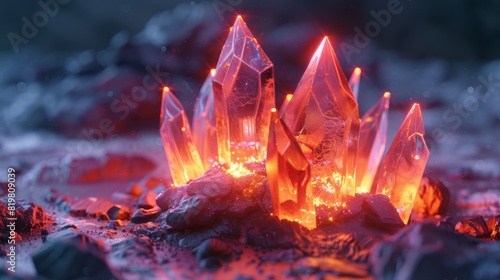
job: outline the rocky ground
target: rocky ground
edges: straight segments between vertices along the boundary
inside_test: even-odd
[[[132,279],[156,278],[175,279],[203,278],[248,279],[322,279],[330,277],[345,279],[498,279],[499,223],[500,208],[498,170],[486,170],[467,163],[473,159],[456,153],[455,160],[446,159],[444,155],[433,155],[416,203],[411,224],[405,227],[385,196],[356,195],[348,204],[346,210],[334,213],[334,222],[324,221],[311,232],[295,223],[279,221],[269,214],[270,202],[263,166],[252,166],[253,174],[235,179],[215,167],[202,177],[181,188],[170,188],[161,147],[153,134],[136,139],[119,139],[104,141],[90,154],[80,155],[66,152],[80,143],[48,135],[32,135],[3,140],[4,146],[20,148],[2,156],[2,164],[16,169],[18,233],[16,241],[16,273],[8,275],[26,279],[71,279],[77,277]],[[8,273],[8,232],[2,231],[3,273]],[[6,224],[6,205],[2,204],[2,223]],[[485,162],[498,158],[496,154],[482,157]],[[136,151],[126,147],[141,147]],[[441,160],[449,163],[444,167]]]

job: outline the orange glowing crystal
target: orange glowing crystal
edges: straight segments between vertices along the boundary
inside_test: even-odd
[[[355,189],[354,181],[360,122],[357,102],[353,95],[328,38],[325,37],[316,51],[300,81],[290,101],[282,114],[282,118],[290,130],[296,137],[304,154],[309,160],[312,166],[312,180],[314,188],[315,204],[331,207],[341,206],[347,195],[354,195]]]
[[[203,174],[204,168],[197,151],[192,142],[191,134],[188,120],[181,103],[166,86],[163,91],[160,132],[162,139],[172,179],[174,185],[178,186],[198,177]]]
[[[419,104],[415,103],[410,110],[399,130],[380,166],[376,175],[372,186],[372,190],[376,190],[376,194],[384,194],[389,196],[392,204],[396,207],[403,222],[407,223],[409,218],[429,155],[429,151],[424,140],[424,127]]]
[[[217,149],[217,139],[214,108],[214,97],[212,83],[212,79],[215,74],[215,69],[212,69],[210,73],[201,87],[199,96],[195,104],[192,127],[192,134],[193,140],[205,169],[207,169],[216,161],[218,156]]]
[[[349,85],[356,100],[358,99],[359,91],[360,78],[361,74],[361,69],[358,67],[357,66],[351,75],[351,76],[349,80]]]
[[[267,154],[266,168],[272,200],[273,212],[277,217],[298,222],[307,228],[312,229],[316,227],[316,219],[312,197],[312,187],[310,183],[311,174],[309,162],[303,154],[300,147],[295,138],[279,118],[276,109],[272,109]]]
[[[368,112],[364,114],[361,120],[360,130],[359,145],[357,153],[356,170],[356,193],[366,193],[370,192],[373,180],[383,155],[385,149],[387,138],[388,112],[390,100],[390,93],[386,92],[383,96]]]
[[[273,65],[261,48],[241,17],[238,16],[231,30],[220,55],[217,65],[213,83],[217,137],[219,157],[219,161],[228,163],[232,162],[241,163],[252,161],[261,161],[265,159],[269,130],[270,110],[275,107],[274,78]]]

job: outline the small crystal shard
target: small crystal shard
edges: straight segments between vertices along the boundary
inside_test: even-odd
[[[166,86],[163,91],[162,106],[160,132],[165,150],[166,155],[169,166],[170,172],[174,185],[181,185],[199,176],[204,172],[204,168],[196,149],[192,142],[191,134],[188,120],[181,104],[178,100]]]
[[[361,73],[361,69],[358,67],[356,67],[351,76],[349,80],[349,85],[356,100],[358,99],[359,89],[360,79]]]
[[[220,55],[213,81],[217,137],[219,154],[219,161],[228,163],[232,162],[241,163],[252,161],[262,161],[265,157],[268,137],[270,114],[270,110],[275,107],[274,79],[273,65],[261,48],[241,17],[238,16],[231,30]]]
[[[424,127],[419,104],[414,104],[405,119],[391,145],[378,170],[372,186],[372,190],[376,190],[376,193],[384,194],[390,197],[391,203],[395,206],[399,213],[402,220],[407,224],[429,155],[429,153],[424,138]]]
[[[333,207],[340,206],[347,195],[354,195],[355,188],[354,181],[360,122],[359,117],[358,106],[340,66],[329,40],[325,37],[313,57],[298,85],[291,100],[281,116],[289,129],[296,136],[304,154],[312,164],[312,177],[316,199],[315,204]]]
[[[388,119],[387,117],[390,99],[390,93],[386,92],[380,100],[362,117],[360,127],[359,145],[357,154],[356,169],[356,192],[361,193],[370,192],[371,186],[385,149],[387,137],[387,127]]]
[[[193,143],[194,143],[205,169],[208,169],[214,161],[217,161],[218,154],[217,153],[217,139],[214,106],[214,97],[212,83],[212,79],[215,74],[215,69],[212,69],[210,73],[207,77],[200,90],[199,98],[196,101],[194,110],[192,130]]]
[[[304,226],[311,229],[316,227],[316,219],[314,209],[310,179],[310,166],[308,161],[302,153],[301,149],[295,138],[279,118],[274,108],[271,115],[269,138],[267,152],[266,170],[267,172],[274,214],[281,219],[285,219],[299,222]]]

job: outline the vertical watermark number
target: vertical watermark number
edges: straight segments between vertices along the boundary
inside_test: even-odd
[[[8,184],[8,207],[7,228],[9,232],[8,243],[10,245],[8,249],[7,260],[8,266],[8,270],[15,273],[16,263],[16,247],[15,242],[16,236],[16,219],[17,221],[16,212],[16,177],[16,173],[14,168],[8,168],[7,172]]]

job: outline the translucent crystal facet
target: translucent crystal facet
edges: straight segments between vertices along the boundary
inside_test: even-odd
[[[316,227],[316,219],[312,197],[312,188],[310,182],[310,166],[308,161],[302,152],[300,147],[295,138],[282,122],[274,109],[271,114],[271,117],[266,166],[274,214],[281,219],[297,221],[307,228],[311,229]]]
[[[215,118],[214,105],[214,97],[212,83],[212,79],[215,74],[215,69],[212,69],[210,73],[201,87],[199,96],[195,104],[192,127],[193,142],[199,154],[205,169],[207,169],[211,166],[213,162],[217,161],[218,154],[217,153],[217,139]]]
[[[356,67],[351,76],[349,80],[349,85],[356,100],[358,99],[359,89],[360,79],[361,73],[361,69],[357,67]]]
[[[281,115],[284,111],[286,111],[286,109],[289,103],[293,96],[292,94],[287,94],[281,106],[279,111]]]
[[[388,195],[392,203],[398,211],[402,220],[407,224],[422,177],[429,156],[429,152],[424,139],[424,127],[419,104],[414,104],[405,119],[391,145],[379,168],[373,183],[372,188],[378,193]]]
[[[160,131],[172,179],[174,185],[182,185],[189,181],[198,177],[203,174],[204,168],[197,151],[192,142],[191,134],[188,120],[181,104],[168,88],[164,88],[162,100],[162,106]]]
[[[368,112],[364,114],[361,120],[359,142],[356,164],[356,193],[366,193],[370,191],[374,177],[376,173],[385,149],[387,138],[387,130],[388,120],[387,116],[390,100],[390,93],[386,92],[383,96]]]
[[[355,188],[354,181],[360,121],[359,117],[358,106],[340,66],[329,40],[325,37],[313,57],[301,79],[288,105],[282,114],[282,118],[290,130],[296,137],[304,154],[312,164],[312,179],[317,205],[336,206],[341,205],[346,195],[354,195]]]
[[[273,65],[253,36],[241,17],[238,17],[232,27],[219,58],[213,82],[218,147],[219,151],[219,161],[230,162],[261,161],[265,158],[269,129],[270,110],[275,107],[274,94],[274,78]]]

